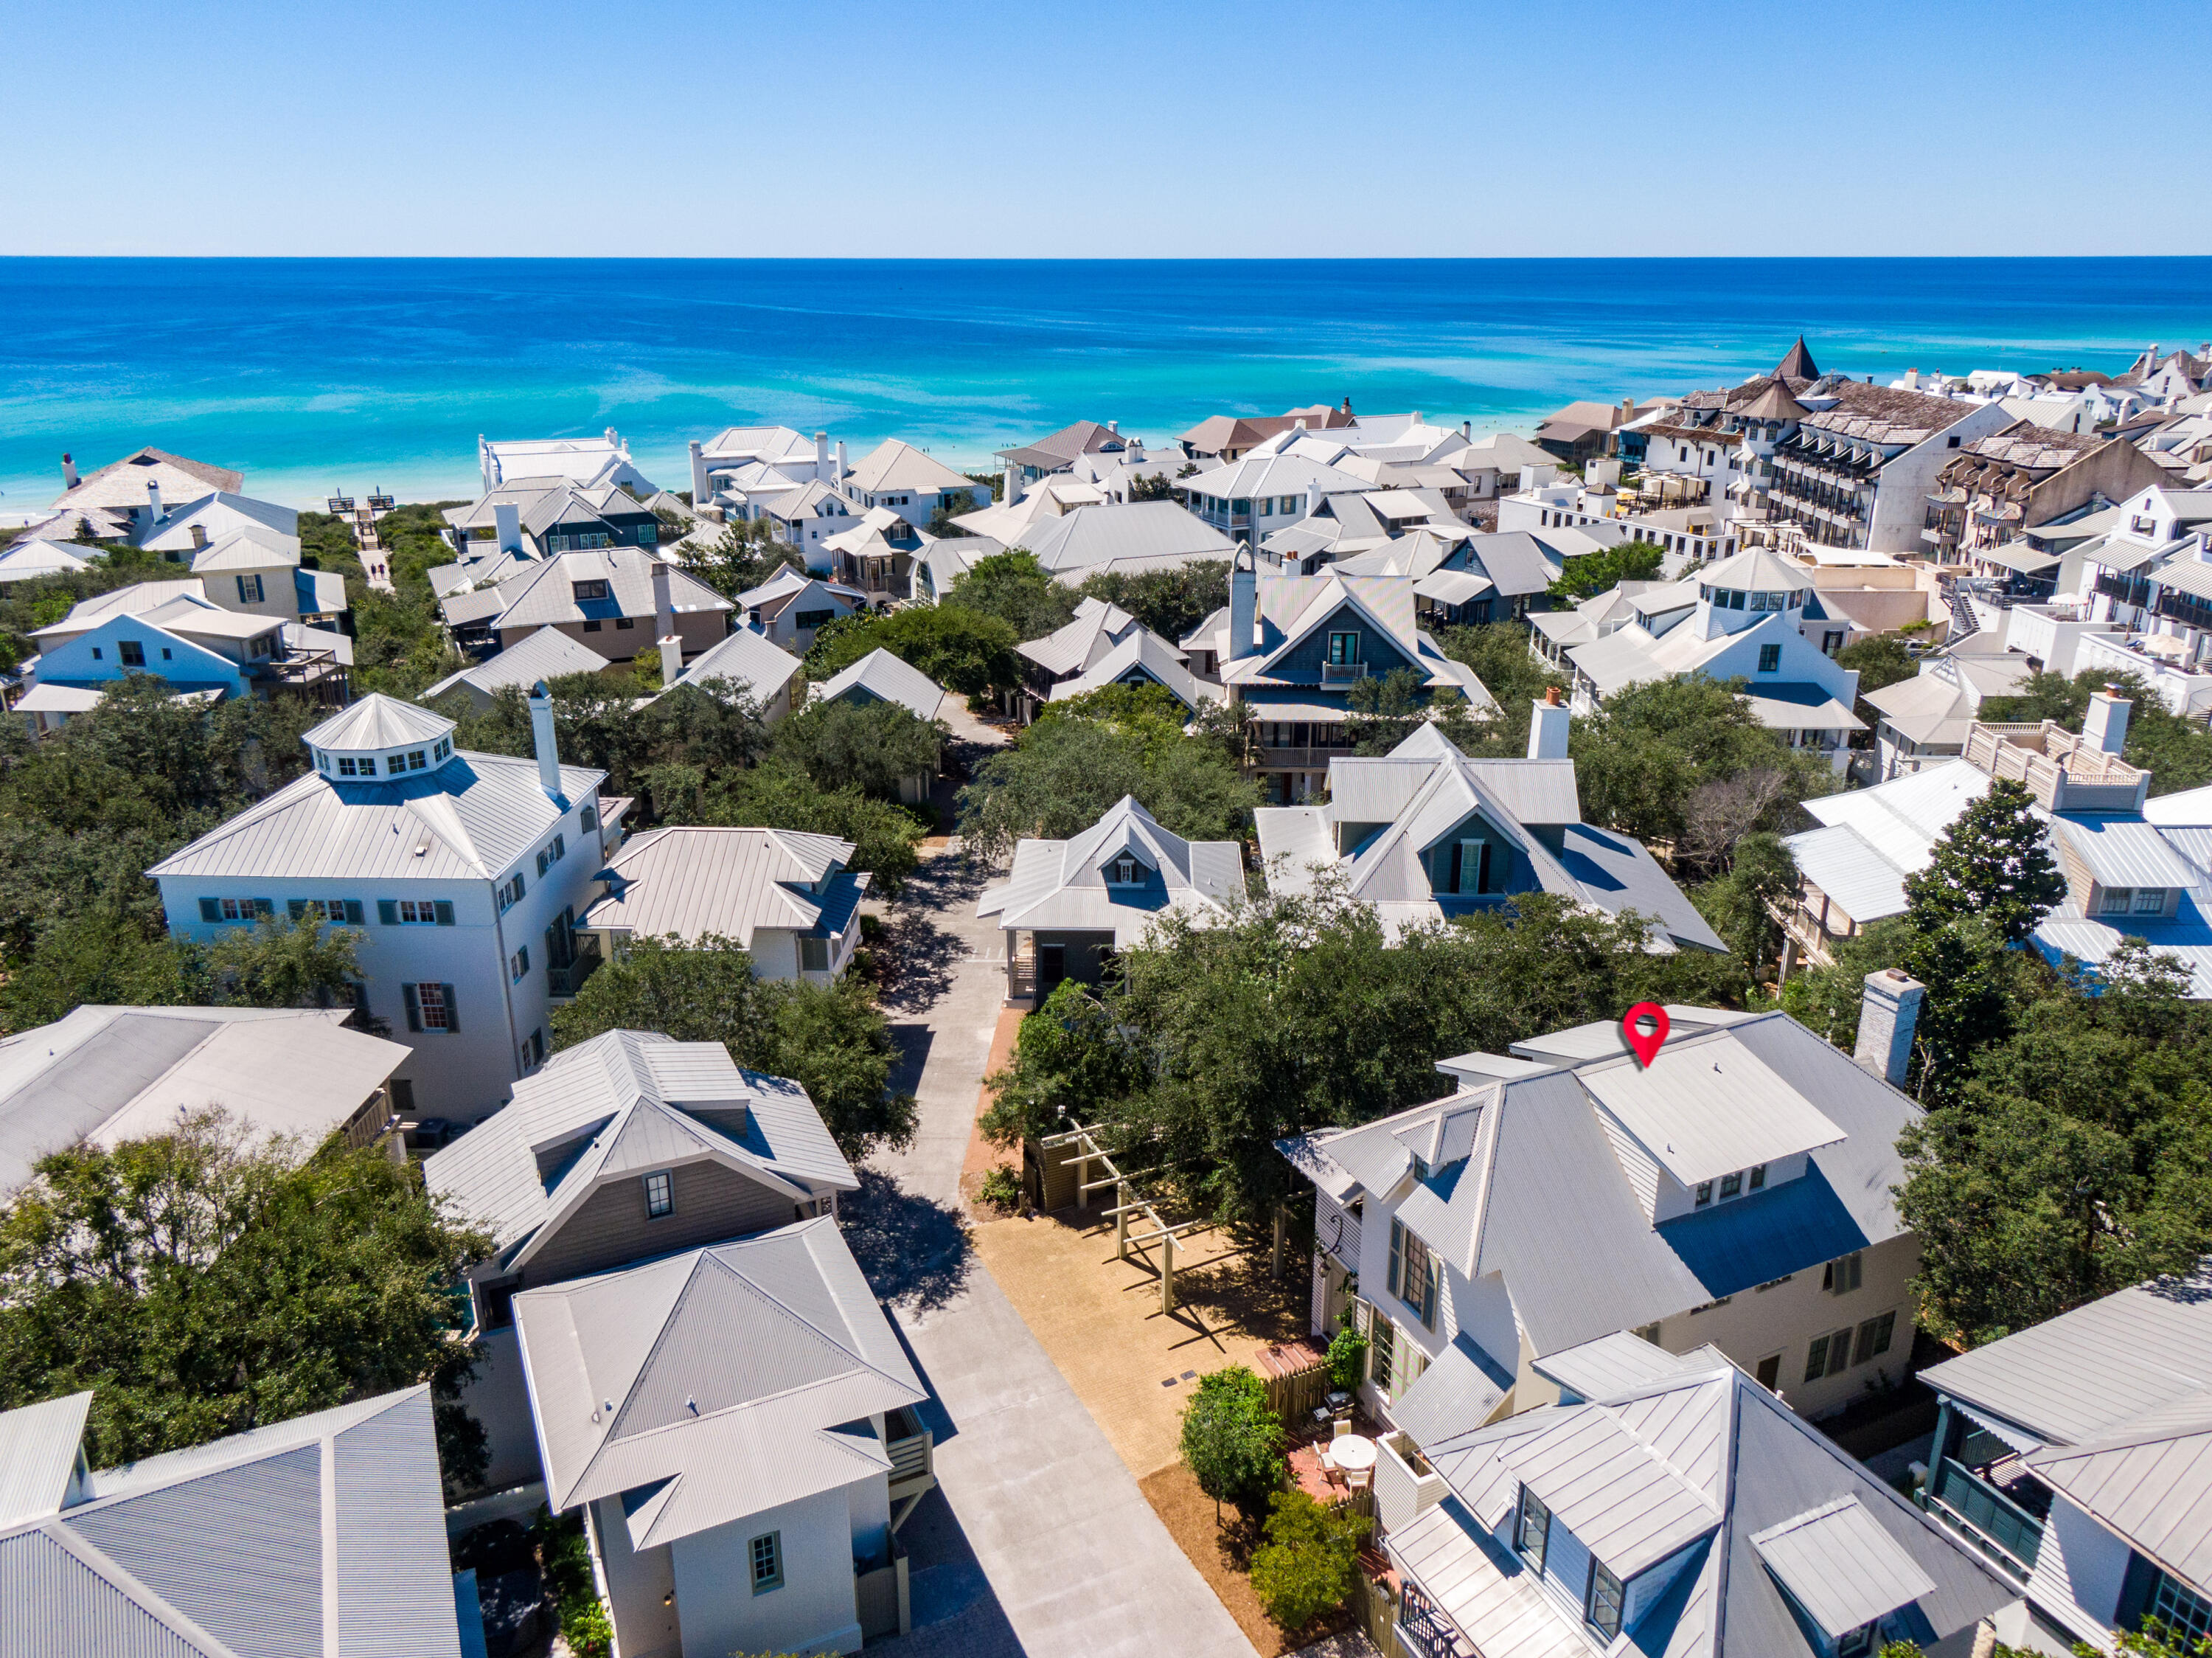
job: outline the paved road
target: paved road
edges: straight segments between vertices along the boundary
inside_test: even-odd
[[[951,849],[932,860],[891,917],[896,944],[913,973],[886,999],[911,1066],[905,1082],[920,1101],[921,1132],[908,1151],[878,1159],[849,1227],[862,1259],[884,1271],[878,1285],[905,1292],[892,1303],[897,1324],[939,1405],[935,1461],[945,1509],[934,1494],[910,1524],[915,1631],[887,1645],[900,1658],[1085,1655],[1088,1658],[1255,1658],[1252,1646],[1168,1534],[1115,1452],[981,1264],[968,1253],[951,1222],[977,1095],[1004,992],[1003,943],[995,925],[971,915],[983,881]],[[973,741],[985,731],[962,715],[955,731]]]

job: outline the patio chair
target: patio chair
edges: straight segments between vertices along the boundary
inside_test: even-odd
[[[1344,1471],[1344,1476],[1348,1491],[1356,1492],[1367,1489],[1371,1482],[1372,1472],[1370,1468]]]
[[[1346,1472],[1338,1466],[1330,1454],[1328,1445],[1317,1442],[1316,1448],[1316,1459],[1325,1484],[1345,1484],[1347,1478]]]
[[[1346,1436],[1353,1431],[1353,1424],[1348,1417],[1337,1417],[1333,1420],[1331,1441]]]

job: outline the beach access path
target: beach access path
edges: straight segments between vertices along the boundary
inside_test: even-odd
[[[944,1565],[922,1558],[922,1538],[913,1540],[915,1631],[884,1645],[897,1658],[1083,1654],[1091,1658],[1255,1658],[1252,1646],[1167,1532],[1127,1468],[982,1264],[948,1236],[936,1253],[960,1252],[960,1271],[931,1273],[945,1261],[921,1263],[917,1292],[891,1300],[893,1315],[939,1409],[934,1467],[950,1516],[919,1515],[937,1554],[946,1531],[957,1540]],[[884,998],[905,1054],[921,1062],[904,1080],[920,1101],[921,1130],[908,1150],[873,1159],[869,1170],[893,1190],[863,1193],[856,1208],[874,1202],[886,1229],[909,1217],[912,1236],[945,1237],[929,1221],[958,1209],[960,1178],[1005,990],[1004,939],[994,922],[973,916],[986,873],[967,865],[956,841],[930,845],[928,860],[899,904],[890,907],[887,941],[912,968]],[[952,720],[957,741],[987,750],[1005,735],[961,711]]]

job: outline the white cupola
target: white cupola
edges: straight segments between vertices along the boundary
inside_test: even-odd
[[[1699,605],[1695,637],[1710,638],[1719,633],[1735,633],[1758,625],[1777,613],[1801,615],[1813,592],[1810,573],[1762,547],[1743,551],[1698,573]]]
[[[307,732],[303,737],[319,773],[334,782],[398,779],[435,771],[449,761],[453,753],[452,736],[456,723],[417,705],[373,692]]]

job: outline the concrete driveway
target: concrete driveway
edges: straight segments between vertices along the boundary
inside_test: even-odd
[[[933,856],[886,919],[906,971],[886,998],[920,1106],[921,1130],[911,1149],[873,1161],[865,1191],[849,1205],[848,1229],[935,1398],[936,1469],[950,1524],[918,1513],[913,1550],[915,1632],[880,1644],[904,1658],[1030,1654],[1030,1658],[1255,1658],[1253,1648],[1163,1527],[1115,1450],[957,1228],[958,1183],[1004,988],[1004,954],[998,928],[971,913],[986,877],[966,864],[954,843]],[[962,713],[954,728],[969,743],[1000,736]]]

